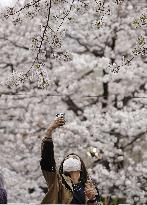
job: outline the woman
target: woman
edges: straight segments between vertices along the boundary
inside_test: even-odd
[[[4,187],[4,180],[2,174],[0,174],[0,204],[7,204],[7,195],[6,191]]]
[[[54,157],[54,147],[52,137],[52,132],[57,128],[65,124],[65,121],[63,117],[57,117],[47,130],[47,131],[45,135],[42,140],[41,151],[41,159],[40,163],[43,174],[48,186],[48,191],[41,203],[44,204],[88,204],[97,205],[100,200],[100,198],[98,190],[94,185],[90,179],[87,172],[85,165],[82,159],[77,155],[73,153],[72,153],[65,157],[66,158],[62,161],[58,172],[56,168],[56,163]]]

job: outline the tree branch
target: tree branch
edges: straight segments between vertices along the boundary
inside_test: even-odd
[[[29,50],[29,48],[25,46],[21,45],[19,45],[15,42],[13,42],[13,41],[9,39],[4,36],[5,37],[0,37],[1,40],[6,40],[16,47],[21,48],[27,50]]]
[[[120,148],[125,149],[127,148],[127,147],[131,145],[139,139],[145,136],[144,135],[146,132],[147,134],[147,131],[144,131],[144,132],[137,134],[139,135],[134,136],[134,139],[130,141],[130,142]]]
[[[34,5],[37,3],[38,3],[42,0],[38,0],[34,1],[23,6],[20,10],[16,11],[13,15],[15,15],[17,13],[21,12],[21,11]]]
[[[73,6],[73,4],[75,0],[73,0],[70,6],[69,10],[65,15],[63,18],[63,20],[59,26],[57,30],[57,32],[58,32],[63,23],[65,19],[69,14]]]
[[[94,70],[92,69],[90,70],[85,73],[80,77],[76,80],[79,81],[86,77],[92,73],[94,73]]]
[[[38,51],[36,58],[37,61],[38,59],[38,57],[43,43],[45,34],[47,29],[49,25],[50,16],[51,10],[51,0],[50,1],[48,12],[48,15],[46,24],[44,29],[43,34],[41,38],[41,41]]]
[[[81,116],[83,113],[84,112],[82,108],[81,108],[77,105],[75,103],[71,98],[70,96],[66,96],[66,97],[61,99],[63,102],[67,104],[68,108],[68,110],[72,110],[75,114],[77,116]],[[88,119],[84,116],[83,115],[81,120],[84,121]]]
[[[87,52],[92,54],[96,57],[103,57],[104,55],[104,49],[102,48],[99,50],[94,49],[96,48],[93,49],[88,47],[90,46],[85,44],[87,43],[81,42],[80,38],[72,36],[72,35],[68,33],[67,32],[66,37],[68,37],[77,41],[79,45],[83,46],[85,49],[84,51],[77,51],[75,52],[79,54],[86,53]]]

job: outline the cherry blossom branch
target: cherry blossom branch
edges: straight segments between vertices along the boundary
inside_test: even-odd
[[[43,35],[42,34],[40,45],[35,59],[31,67],[27,72],[25,75],[27,76],[25,77],[28,77],[28,73],[30,72],[36,61],[38,61],[38,59],[40,52],[44,39],[44,37],[48,27],[49,27],[49,23],[51,11],[51,5],[52,7],[51,2],[51,0],[50,0],[48,12],[47,20],[46,24],[44,28]],[[40,74],[43,76],[43,75],[42,71]]]
[[[44,75],[43,71],[40,67],[40,65],[44,65],[43,64],[42,62],[38,62],[39,58],[39,54],[41,53],[41,50],[43,43],[46,32],[48,28],[52,30],[54,32],[52,28],[49,25],[50,16],[51,10],[51,0],[50,0],[48,12],[47,21],[45,26],[44,27],[43,33],[41,37],[39,48],[37,48],[38,50],[36,57],[33,62],[31,67],[26,73],[21,75],[21,78],[19,75],[19,81],[21,82],[28,78],[29,77],[29,73],[32,69],[34,65],[38,70],[36,71],[38,72],[39,70],[39,74],[36,75],[40,77],[41,81],[42,81],[41,86],[44,86],[49,83],[48,82],[44,77]],[[12,15],[13,15],[23,10],[24,9],[29,7],[39,2],[40,1],[36,1],[26,5],[18,11],[14,13],[12,11],[14,10],[10,9],[9,14]],[[60,27],[61,27],[64,22],[65,18],[69,15],[71,10],[73,6],[73,4],[75,0],[73,0],[70,6],[70,8],[68,12],[67,12],[57,30],[58,33]],[[13,82],[14,85],[15,83],[15,85],[18,83]],[[14,77],[14,72],[13,75]]]
[[[15,14],[21,12],[21,11],[34,5],[37,3],[38,3],[42,0],[37,0],[35,1],[34,1],[30,3],[27,4],[19,10],[14,13]]]
[[[25,82],[23,81],[26,80],[29,76],[30,71],[31,71],[34,65],[37,70],[37,77],[39,77],[41,81],[41,86],[45,87],[45,85],[48,85],[48,81],[45,79],[43,70],[40,67],[40,65],[43,63],[38,62],[39,58],[39,56],[42,46],[46,32],[48,27],[49,27],[49,23],[51,11],[51,0],[50,1],[48,11],[47,21],[46,24],[44,28],[43,34],[42,34],[40,43],[36,57],[34,60],[33,64],[32,65],[29,70],[25,73],[13,73],[12,75],[12,79],[8,80],[5,84],[9,86],[10,86],[9,83],[11,83],[16,86],[21,82]],[[29,4],[29,6],[31,6],[36,3],[40,1],[36,1],[32,4]],[[20,11],[27,7],[25,4],[25,8],[24,6],[21,10],[18,11]],[[2,86],[5,83],[1,83]],[[35,65],[36,61],[38,64]],[[18,81],[19,81],[19,83],[15,82]],[[10,15],[12,15],[11,13]]]
[[[42,46],[43,40],[44,42],[44,38],[47,28],[49,27],[49,23],[51,10],[51,0],[50,1],[48,12],[47,22],[44,29],[43,34],[41,38],[41,42],[39,48],[36,58],[38,61],[38,56],[40,52]]]
[[[75,0],[73,0],[70,6],[69,10],[65,15],[63,18],[63,20],[59,26],[57,30],[57,33],[64,22],[65,18],[69,15],[73,6],[73,4]]]

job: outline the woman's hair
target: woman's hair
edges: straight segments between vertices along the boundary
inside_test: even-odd
[[[4,188],[4,178],[2,174],[0,172],[0,188]]]
[[[81,162],[80,178],[80,180],[84,185],[85,183],[89,178],[89,177],[85,164],[81,158],[81,157],[74,153],[71,153],[69,154],[65,157],[61,163],[60,167],[59,168],[59,174],[61,175],[62,174],[66,174],[64,175],[69,176],[69,173],[67,172],[63,172],[63,164],[66,158],[71,155],[75,155],[78,156]]]

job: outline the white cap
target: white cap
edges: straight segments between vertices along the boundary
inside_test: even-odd
[[[77,159],[75,159],[71,157],[67,159],[66,159],[63,164],[63,173],[65,171],[69,172],[72,171],[76,171],[81,170],[81,161]]]

